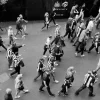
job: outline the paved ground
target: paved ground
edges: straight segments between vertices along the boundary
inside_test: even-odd
[[[29,22],[27,26],[27,31],[29,34],[26,38],[25,40],[18,40],[18,43],[22,43],[26,44],[26,46],[20,49],[20,54],[22,54],[23,59],[24,57],[25,66],[21,71],[23,74],[23,79],[25,83],[25,84],[30,91],[30,93],[28,94],[23,94],[21,98],[18,100],[66,100],[64,99],[71,100],[88,100],[92,99],[95,100],[99,100],[100,98],[100,88],[98,85],[98,84],[100,81],[95,85],[94,92],[97,95],[93,98],[89,98],[88,95],[88,89],[85,90],[81,92],[79,96],[77,97],[74,96],[75,91],[79,88],[83,81],[84,75],[88,70],[92,70],[95,69],[99,58],[99,55],[96,54],[94,50],[93,51],[91,54],[84,54],[87,55],[83,58],[79,57],[75,57],[75,52],[74,48],[70,42],[66,39],[65,44],[66,42],[66,46],[64,49],[65,54],[64,55],[61,62],[56,70],[56,79],[60,81],[59,85],[52,82],[51,83],[51,91],[56,94],[57,94],[57,92],[60,88],[63,82],[66,70],[69,66],[75,66],[75,68],[77,72],[75,76],[75,80],[73,84],[73,86],[69,92],[69,95],[66,97],[60,97],[56,96],[55,98],[48,96],[47,92],[43,93],[38,92],[38,89],[41,84],[41,81],[33,82],[33,78],[37,75],[36,69],[39,58],[42,57],[43,47],[45,41],[48,35],[52,34],[52,35],[54,34],[55,26],[51,27],[50,28],[47,32],[47,30],[41,31],[41,27],[43,26],[43,22]],[[1,74],[0,81],[1,81],[0,86],[1,90],[0,91],[0,100],[3,100],[6,88],[11,88],[13,92],[13,96],[15,95],[14,84],[14,80],[16,76],[16,75],[12,78],[10,78],[6,75],[10,73],[10,71],[8,71],[6,55],[6,51],[1,48],[0,47],[1,52],[0,53],[0,76]],[[61,31],[62,34],[64,34],[64,27],[66,20],[61,20],[57,22],[62,26]],[[1,32],[5,42],[6,45],[7,43],[7,36],[5,33]],[[8,23],[2,23],[7,26],[11,24],[14,28],[15,31],[15,23],[10,22]],[[90,44],[91,43],[87,44],[90,45]],[[88,45],[87,48],[89,47]]]

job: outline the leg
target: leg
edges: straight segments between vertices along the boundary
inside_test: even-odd
[[[34,78],[34,81],[36,81],[38,77],[39,78],[40,77],[40,73],[38,71],[38,75]]]
[[[39,89],[41,91],[43,91],[43,89],[45,86],[43,81],[42,80],[42,84]]]
[[[44,50],[43,55],[45,55],[45,52],[46,54],[48,47],[47,49],[47,45],[44,45]]]
[[[81,44],[81,42],[78,42],[77,46],[76,47],[76,52],[80,51],[79,50],[79,48]]]
[[[17,74],[20,74],[20,65],[19,68],[17,70]]]
[[[0,45],[6,50],[8,49],[3,45],[5,44]]]
[[[12,64],[12,58],[10,57],[8,57],[8,67],[10,68]]]
[[[52,71],[51,74],[52,78],[53,76],[53,81],[56,83],[60,82],[59,81],[55,79],[55,77]]]
[[[49,94],[49,95],[54,96],[55,96],[51,91],[49,86],[47,86],[47,90]]]
[[[18,89],[16,89],[16,93],[15,98],[20,98],[20,94],[19,96],[20,90]]]
[[[47,30],[48,30],[49,24],[45,25],[47,26]]]
[[[76,33],[74,31],[74,34],[71,40],[71,42],[74,42],[75,36],[76,38]]]
[[[90,86],[88,87],[89,91],[89,96],[94,96],[93,91],[93,86]]]
[[[44,29],[46,27],[46,23],[43,24],[45,25],[41,28]]]
[[[71,35],[71,29],[68,29],[68,39],[70,39]]]
[[[95,47],[94,43],[93,42],[90,48],[89,48],[88,52],[89,54],[94,47]]]
[[[68,34],[68,29],[66,29],[66,32],[64,36],[62,37],[66,37]]]
[[[75,42],[74,40],[73,46],[77,46],[76,45],[78,41],[78,38],[76,38]]]
[[[52,20],[53,22],[55,26],[56,24],[54,17],[52,17]]]
[[[98,53],[98,48],[99,44],[97,43],[95,47],[96,52],[98,55],[99,51]]]
[[[84,89],[86,88],[86,85],[83,84],[75,93],[77,95]]]
[[[16,68],[15,71],[10,74],[11,76],[17,73]]]
[[[82,50],[81,48],[81,57],[84,53],[84,46]]]
[[[100,20],[97,22],[96,29],[98,29],[99,28]]]

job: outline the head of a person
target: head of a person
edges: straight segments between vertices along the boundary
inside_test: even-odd
[[[51,40],[52,36],[52,35],[50,35],[49,37]]]
[[[100,32],[95,33],[95,37],[96,36],[98,35],[99,37],[100,33]]]
[[[97,71],[95,70],[91,70],[93,71],[88,71],[89,75],[90,73],[91,75],[96,77],[97,75]]]
[[[97,76],[97,71],[96,70],[92,70],[92,74],[95,76]]]
[[[12,45],[12,47],[15,47],[16,46],[16,42],[13,42]]]
[[[20,14],[18,19],[21,20],[19,19],[23,19],[23,15],[21,14]]]
[[[53,8],[53,12],[54,11],[57,9]]]
[[[48,11],[47,13],[46,11],[45,16],[48,17],[49,15]]]
[[[12,92],[13,91],[9,88],[7,88],[6,91],[7,94],[11,94]]]
[[[9,29],[12,30],[12,26],[9,26]]]
[[[78,5],[78,4],[76,4],[75,6],[77,9]]]
[[[22,74],[18,74],[20,75],[17,75],[17,79],[20,80],[22,79]]]
[[[39,61],[42,63],[44,63],[44,58],[41,58]]]
[[[67,69],[67,73],[68,72],[74,73],[75,71],[73,66],[71,66]]]

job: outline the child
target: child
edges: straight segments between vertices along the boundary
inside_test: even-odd
[[[15,87],[16,93],[15,98],[20,98],[19,92],[20,93],[22,91],[25,93],[29,92],[29,90],[26,90],[24,84],[22,80],[22,74],[20,74],[16,77],[15,82]]]
[[[72,85],[73,80],[74,82],[74,74],[77,72],[75,71],[73,66],[72,66],[68,68],[67,71],[64,81],[63,85],[62,86],[60,91],[58,91],[58,95],[60,95],[62,92],[64,97],[65,96],[68,95],[68,90]]]
[[[44,26],[42,28],[43,30],[46,26],[48,30],[49,24],[49,13],[47,11],[44,16],[45,18],[44,22]]]

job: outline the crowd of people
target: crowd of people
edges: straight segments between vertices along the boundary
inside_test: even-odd
[[[100,43],[100,33],[98,32],[97,32],[93,35],[92,33],[96,25],[96,28],[98,28],[100,19],[99,20],[100,14],[100,10],[99,8],[99,12],[96,18],[94,18],[91,16],[88,18],[86,22],[85,22],[84,18],[84,14],[85,4],[83,4],[78,11],[77,7],[78,9],[78,5],[73,6],[71,10],[70,15],[66,23],[65,27],[66,31],[64,35],[63,36],[60,34],[60,30],[61,26],[59,25],[57,25],[57,27],[55,31],[55,35],[54,38],[51,36],[48,37],[44,46],[43,58],[40,59],[38,65],[38,71],[37,69],[38,74],[34,81],[36,81],[39,76],[41,76],[42,84],[38,90],[44,92],[43,87],[46,87],[49,94],[49,95],[54,96],[56,96],[51,92],[50,87],[50,81],[52,76],[54,81],[54,82],[58,83],[60,81],[55,80],[54,71],[55,73],[56,66],[58,66],[58,62],[61,62],[61,58],[64,54],[63,47],[65,47],[66,46],[64,41],[65,41],[66,36],[68,36],[68,40],[72,43],[73,43],[73,46],[75,46],[75,55],[78,56],[78,53],[81,53],[81,57],[85,57],[84,52],[86,52],[90,53],[93,48],[95,47],[97,55],[98,54],[99,54],[98,48]],[[89,90],[89,96],[93,97],[94,96],[95,96],[93,92],[93,85],[98,81],[98,77],[97,72],[98,71],[100,67],[99,62],[98,65],[96,69],[91,71],[88,71],[86,75],[85,76],[83,85],[77,90],[76,89],[75,95],[79,95],[79,94],[83,89],[88,88]],[[68,94],[68,89],[71,87],[74,80],[74,75],[76,71],[75,70],[73,66],[72,66],[67,69],[66,76],[64,80],[64,84],[61,86],[61,90],[59,92],[58,90],[58,95],[63,94],[63,96],[69,95]],[[86,46],[88,42],[91,38],[92,40],[92,42],[90,47],[88,51],[86,48]],[[47,49],[49,53],[49,56],[46,55]],[[47,65],[44,64],[45,60],[47,63]],[[49,26],[49,19],[48,22],[47,26]],[[44,18],[46,19],[46,17]],[[46,22],[46,20],[44,21]],[[46,13],[47,15],[47,12]],[[48,27],[47,28],[48,30]]]
[[[99,54],[98,48],[100,43],[100,33],[98,32],[96,32],[93,36],[92,34],[94,27],[98,28],[100,21],[100,10],[99,8],[99,13],[96,18],[90,17],[85,23],[84,16],[84,12],[85,4],[83,4],[81,8],[79,10],[77,9],[78,5],[73,6],[71,10],[70,15],[66,23],[65,28],[66,31],[64,35],[62,36],[60,32],[60,30],[61,26],[57,24],[56,23],[54,19],[55,14],[54,12],[50,15],[53,16],[49,18],[49,13],[47,12],[45,13],[45,17],[44,26],[42,29],[45,27],[49,28],[49,25],[51,21],[53,21],[55,26],[57,26],[55,32],[55,36],[48,36],[45,45],[44,43],[44,48],[43,57],[39,59],[38,64],[37,71],[37,75],[34,79],[34,81],[35,83],[40,76],[41,78],[42,83],[39,89],[40,93],[41,92],[45,91],[43,90],[44,86],[47,90],[50,96],[55,96],[55,94],[51,92],[50,85],[50,83],[52,80],[56,83],[60,83],[58,82],[60,81],[56,80],[55,71],[58,65],[59,65],[58,62],[61,62],[64,54],[64,50],[62,49],[66,46],[65,42],[66,36],[68,36],[68,40],[72,43],[74,43],[71,45],[75,46],[75,55],[78,56],[78,53],[81,53],[81,57],[85,56],[84,55],[84,52],[86,52],[90,53],[93,48],[95,47],[97,55],[98,54]],[[26,31],[26,27],[23,27],[23,22],[27,23],[29,21],[24,20],[22,15],[19,15],[18,19],[17,17],[16,25],[17,33],[15,34],[11,26],[9,26],[8,31],[8,36],[9,40],[8,47],[5,47],[1,36],[0,39],[0,46],[2,46],[6,51],[7,49],[7,57],[9,70],[15,70],[8,76],[12,77],[15,74],[17,74],[17,76],[15,80],[15,91],[16,89],[15,99],[20,98],[20,92],[26,93],[30,91],[28,90],[27,90],[24,83],[22,79],[22,74],[20,73],[21,67],[23,67],[25,66],[23,60],[23,59],[19,53],[19,48],[20,48],[26,45],[25,44],[19,45],[18,45],[15,40],[18,38],[16,36],[20,34],[22,35],[22,38],[26,36],[25,29]],[[76,89],[75,95],[79,95],[79,94],[83,89],[88,88],[89,90],[89,96],[95,96],[93,92],[93,88],[94,84],[98,81],[98,75],[97,73],[100,68],[100,59],[97,66],[97,68],[91,71],[88,71],[86,75],[85,76],[83,85],[77,90]],[[63,84],[62,83],[61,89],[62,90],[58,91],[58,96],[62,94],[64,96],[68,95],[68,90],[74,85],[72,84],[74,81],[74,75],[76,72],[74,66],[70,66],[67,70],[66,73]],[[12,90],[8,88],[6,91],[5,98],[5,100],[13,100],[12,94]],[[86,48],[87,42],[88,44],[89,39],[93,39],[92,40],[91,46],[88,51]],[[48,50],[48,54],[47,56],[47,52]]]

